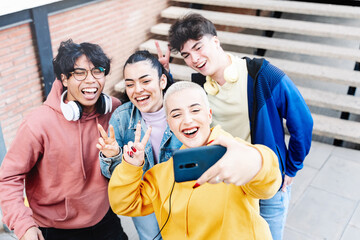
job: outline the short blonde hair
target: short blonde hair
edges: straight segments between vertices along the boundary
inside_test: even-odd
[[[163,104],[166,115],[167,115],[167,99],[173,94],[182,90],[189,89],[196,89],[199,93],[201,97],[202,97],[207,108],[210,109],[209,103],[205,90],[198,84],[188,81],[178,81],[170,86],[166,92],[164,98],[164,100]]]

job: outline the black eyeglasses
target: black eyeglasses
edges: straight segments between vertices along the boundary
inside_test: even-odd
[[[104,77],[105,75],[105,69],[101,67],[96,67],[89,70],[88,70],[81,68],[77,68],[72,72],[69,73],[72,74],[76,80],[81,81],[85,80],[86,79],[88,75],[88,71],[90,71],[92,75],[95,79],[99,79]]]

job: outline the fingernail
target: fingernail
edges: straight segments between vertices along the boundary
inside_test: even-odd
[[[133,152],[136,152],[137,151],[135,147],[132,146],[131,148]]]
[[[127,151],[127,155],[130,155],[130,153],[131,152]]]
[[[212,140],[207,143],[210,144],[215,140]]]
[[[200,184],[199,183],[195,183],[194,187],[193,185],[193,189],[194,189],[200,186]]]
[[[133,156],[133,152],[130,152],[129,156],[132,158]]]

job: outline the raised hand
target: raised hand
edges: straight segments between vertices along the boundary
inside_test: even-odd
[[[159,45],[158,41],[155,41],[155,45],[157,49],[158,59],[159,61],[167,71],[168,73],[169,71],[170,54],[170,46],[168,46],[168,48],[164,56],[162,52],[162,51]]]
[[[134,142],[130,142],[126,145],[124,147],[124,152],[123,154],[125,161],[131,164],[136,166],[140,166],[143,165],[144,161],[145,147],[150,137],[151,131],[151,127],[148,128],[142,140],[140,142],[141,134],[141,124],[142,123],[138,122],[136,128],[135,134],[135,138]]]
[[[45,240],[42,234],[42,233],[39,228],[35,227],[30,227],[20,239],[21,240]]]
[[[96,146],[102,153],[105,157],[112,157],[118,155],[120,151],[119,146],[115,138],[115,135],[113,126],[111,124],[109,127],[110,137],[99,123],[98,125],[98,129],[101,135],[101,136],[98,140],[98,144],[97,142]]]
[[[206,182],[214,184],[221,182],[230,183],[234,184],[239,186],[247,183],[254,178],[261,168],[262,164],[262,158],[258,150],[253,147],[247,145],[232,138],[224,136],[220,136],[211,143],[213,144],[218,144],[223,146],[227,148],[227,150],[223,157],[215,164],[205,172],[203,174],[197,181],[194,187],[197,187]]]

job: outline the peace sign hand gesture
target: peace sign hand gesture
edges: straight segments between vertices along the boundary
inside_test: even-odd
[[[105,157],[110,158],[108,157],[113,157],[119,154],[120,151],[119,146],[115,138],[115,136],[114,129],[112,125],[109,126],[110,136],[108,136],[106,132],[100,124],[98,124],[98,129],[101,135],[101,136],[98,140],[98,144],[97,142],[96,146],[102,153]]]
[[[166,51],[165,55],[163,55],[161,48],[158,41],[155,41],[155,45],[157,49],[158,59],[158,60],[163,66],[166,70],[168,73],[169,71],[170,56],[171,52],[170,47],[169,45]]]
[[[145,147],[150,137],[151,131],[151,126],[148,128],[142,140],[140,142],[141,134],[141,126],[140,122],[138,122],[136,128],[135,134],[135,138],[134,142],[130,142],[126,145],[124,146],[124,150],[123,157],[124,155],[124,160],[129,163],[136,166],[140,166],[144,164],[144,159]]]

